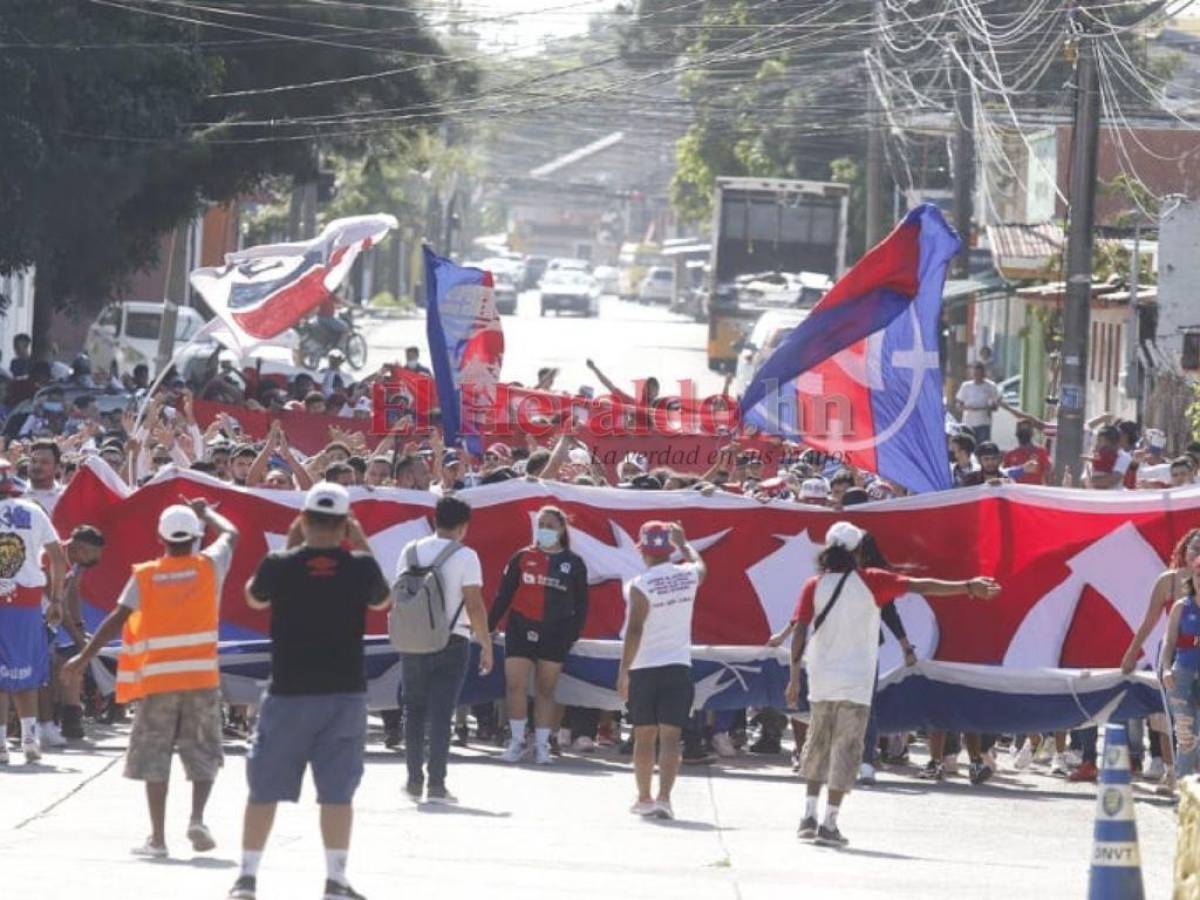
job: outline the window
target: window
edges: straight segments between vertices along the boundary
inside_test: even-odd
[[[752,241],[759,241],[776,242],[779,236],[780,214],[780,207],[773,201],[755,202],[750,205],[749,237]]]
[[[161,315],[156,312],[138,312],[128,311],[125,318],[125,336],[135,339],[157,339],[161,328]]]

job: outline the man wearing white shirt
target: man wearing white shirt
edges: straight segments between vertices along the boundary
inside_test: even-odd
[[[976,442],[989,441],[993,412],[999,408],[1001,397],[999,389],[996,384],[986,378],[986,370],[983,363],[978,362],[973,365],[973,380],[962,383],[956,397],[963,423],[972,429]]]
[[[339,389],[337,382],[340,380],[340,388],[341,392],[347,392],[356,381],[341,368],[344,361],[344,355],[339,349],[333,349],[328,355],[328,366],[320,374],[323,392],[328,395]]]
[[[492,670],[493,652],[483,597],[481,565],[477,553],[468,547],[458,546],[439,565],[447,621],[452,624],[449,642],[443,649],[430,653],[401,653],[401,677],[408,779],[405,792],[418,801],[424,789],[427,802],[444,804],[457,802],[447,789],[445,783],[453,716],[468,668],[471,633],[481,645],[480,674],[485,675]],[[471,511],[470,505],[454,497],[441,497],[435,508],[435,534],[409,543],[400,554],[394,581],[407,571],[410,550],[415,550],[417,566],[430,567],[448,546],[461,544],[467,532]],[[426,788],[425,745],[428,734],[428,784]]]

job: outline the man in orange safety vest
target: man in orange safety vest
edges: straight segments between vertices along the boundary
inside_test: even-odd
[[[193,789],[192,813],[187,835],[197,853],[213,849],[216,844],[203,820],[204,809],[223,758],[218,658],[218,614],[222,585],[231,565],[238,529],[201,499],[167,507],[160,516],[157,530],[166,552],[157,560],[136,564],[115,608],[82,651],[64,666],[64,677],[78,678],[91,658],[120,633],[123,646],[118,660],[117,701],[138,703],[125,764],[125,777],[145,782],[153,834],[133,854],[158,860],[168,855],[164,831],[166,798],[173,751],[178,751]],[[198,548],[208,525],[219,534],[216,540],[202,550]]]

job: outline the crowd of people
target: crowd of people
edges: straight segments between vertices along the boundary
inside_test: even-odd
[[[733,438],[706,472],[678,472],[634,452],[608,467],[569,429],[547,441],[493,442],[477,456],[443,444],[438,428],[415,435],[398,426],[374,444],[363,430],[332,428],[326,446],[307,456],[296,449],[278,422],[258,441],[246,434],[236,416],[223,412],[202,428],[195,411],[196,397],[258,412],[293,411],[355,419],[371,417],[371,379],[355,381],[334,351],[325,370],[280,380],[213,363],[193,373],[169,373],[155,390],[144,365],[121,377],[93,370],[85,356],[66,367],[33,359],[26,336],[18,336],[3,384],[6,450],[0,462],[0,620],[0,764],[9,763],[9,695],[16,714],[11,733],[28,762],[86,736],[82,686],[101,648],[124,635],[114,700],[90,708],[119,716],[122,703],[137,704],[125,774],[146,783],[152,834],[136,853],[165,857],[165,797],[171,752],[178,749],[193,787],[192,846],[200,852],[214,845],[202,815],[221,760],[221,740],[253,732],[242,870],[230,898],[250,900],[277,802],[296,800],[305,765],[314,768],[328,858],[326,897],[357,897],[345,877],[353,792],[362,773],[362,746],[368,739],[361,647],[366,611],[402,601],[439,611],[425,650],[402,652],[402,689],[395,708],[381,714],[382,740],[408,757],[406,792],[417,802],[455,802],[445,780],[452,742],[495,745],[503,762],[550,764],[556,755],[609,748],[634,755],[638,815],[672,817],[671,788],[680,764],[782,752],[790,720],[794,766],[809,787],[800,836],[836,846],[845,843],[836,813],[851,787],[874,782],[879,764],[906,766],[913,735],[878,735],[872,712],[881,622],[895,635],[910,666],[917,657],[891,601],[904,592],[988,599],[997,589],[989,579],[955,582],[908,578],[893,571],[870,535],[845,522],[830,528],[817,577],[805,587],[790,626],[769,640],[774,647],[791,641],[790,705],[806,696],[812,711],[803,717],[780,710],[692,711],[690,614],[705,568],[677,524],[646,522],[637,544],[648,569],[628,586],[629,610],[618,688],[629,701],[625,714],[558,705],[554,687],[588,614],[587,565],[571,548],[567,515],[554,505],[540,509],[530,544],[507,562],[496,597],[484,597],[479,557],[467,546],[471,488],[519,477],[628,490],[726,492],[842,510],[904,494],[902,487],[804,447],[784,447],[772,459]],[[169,508],[158,525],[164,556],[135,568],[114,612],[101,622],[85,622],[79,579],[104,553],[106,536],[89,524],[58,536],[50,519],[67,482],[87,457],[98,457],[131,486],[171,466],[203,472],[234,486],[306,492],[306,503],[289,536],[289,550],[265,557],[247,588],[247,602],[272,616],[272,677],[269,695],[255,711],[222,706],[217,687],[216,604],[237,537],[236,528],[201,500]],[[1196,770],[1197,611],[1192,567],[1200,567],[1200,528],[1186,535],[1153,594],[1121,668],[1131,672],[1155,623],[1169,615],[1168,640],[1158,661],[1175,728],[1163,714],[1132,725],[1132,765],[1169,792],[1176,776]],[[947,462],[957,489],[983,489],[1006,482],[1051,485],[1054,425],[1017,409],[1016,445],[1001,449],[993,439],[993,417],[1005,403],[981,364],[956,396],[962,421],[947,428]],[[1006,746],[1016,770],[1038,764],[1074,781],[1096,780],[1096,728],[1046,735],[926,734],[930,758],[918,775],[937,780],[953,776],[965,747],[971,783],[985,783],[997,769]],[[1170,459],[1162,433],[1104,415],[1087,423],[1092,444],[1078,487],[1101,491],[1192,485],[1200,460],[1200,443]],[[438,496],[434,534],[406,547],[397,560],[375,560],[349,509],[348,486],[428,491]],[[504,634],[506,700],[466,709],[458,701],[475,641],[480,671],[491,670],[495,634]],[[195,616],[184,622],[160,612],[171,597],[195,604]],[[649,378],[623,399],[653,402],[658,383]],[[404,366],[427,375],[417,348],[408,348]],[[555,372],[538,372],[538,387],[552,389]],[[828,790],[825,816],[816,817],[821,786]],[[174,740],[181,721],[195,740]],[[619,390],[593,365],[604,387]],[[219,538],[200,551],[206,532]]]

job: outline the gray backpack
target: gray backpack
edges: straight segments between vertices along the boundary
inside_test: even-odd
[[[445,562],[464,545],[452,540],[436,557],[429,566],[419,566],[416,545],[410,545],[405,560],[407,568],[400,576],[392,591],[392,606],[388,616],[389,636],[392,644],[400,653],[427,654],[442,650],[447,646],[453,629],[462,611],[462,602],[450,620],[446,616],[445,589],[441,569]]]

